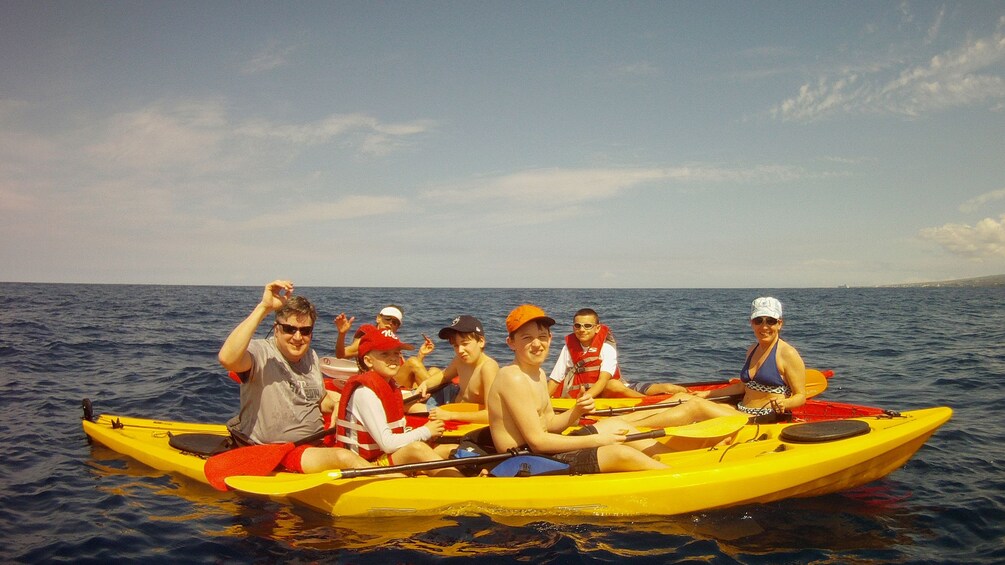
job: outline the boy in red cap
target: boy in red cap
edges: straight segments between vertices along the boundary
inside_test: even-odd
[[[336,416],[336,438],[339,445],[380,466],[442,460],[426,442],[437,438],[443,434],[445,427],[442,421],[431,420],[418,429],[407,428],[401,390],[394,378],[402,362],[402,351],[415,349],[410,345],[402,343],[391,329],[380,329],[366,325],[357,352],[359,364],[367,371],[349,378],[344,386]],[[458,471],[448,468],[430,473],[461,476]]]
[[[604,472],[662,469],[668,467],[651,456],[671,451],[666,446],[652,440],[625,443],[626,435],[636,430],[619,418],[608,418],[586,428],[585,434],[561,435],[563,430],[578,423],[581,416],[593,410],[594,400],[587,396],[580,398],[574,408],[557,415],[551,405],[547,384],[548,378],[541,367],[547,359],[552,336],[550,328],[555,322],[539,306],[524,304],[513,310],[506,319],[508,334],[507,343],[515,355],[514,363],[499,370],[487,399],[490,432],[496,449],[500,452],[513,448],[528,447],[531,451],[569,463],[573,473],[582,474]]]
[[[400,386],[407,388],[414,388],[420,385],[431,377],[440,377],[441,371],[437,368],[426,368],[423,362],[424,358],[435,349],[435,344],[426,336],[417,355],[407,358],[399,365],[398,372],[395,377]],[[359,346],[363,335],[367,328],[373,328],[373,325],[362,325],[353,336],[353,340],[347,347],[345,340],[355,318],[347,316],[342,312],[333,320],[339,335],[335,343],[335,356],[340,359],[358,358]],[[395,332],[402,326],[404,308],[396,304],[387,304],[378,314],[375,320],[377,330],[389,329]]]

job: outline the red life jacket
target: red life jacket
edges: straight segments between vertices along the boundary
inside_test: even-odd
[[[602,360],[600,354],[602,346],[608,341],[614,346],[615,339],[606,325],[601,324],[589,347],[584,349],[574,334],[568,334],[565,338],[565,344],[569,352],[573,367],[567,371],[564,381],[555,392],[556,397],[567,397],[578,398],[584,389],[584,385],[592,385],[599,379]],[[616,368],[611,379],[621,379],[620,368]]]
[[[372,390],[380,399],[389,425],[393,433],[403,433],[405,429],[405,417],[403,400],[398,385],[390,383],[373,370],[349,378],[343,388],[336,419],[337,432],[336,430],[337,445],[355,452],[368,461],[374,461],[384,453],[374,439],[357,418],[347,418],[347,408],[353,392],[362,385]]]

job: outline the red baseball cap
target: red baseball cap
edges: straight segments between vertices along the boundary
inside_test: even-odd
[[[547,315],[540,307],[532,304],[523,304],[510,312],[506,319],[507,332],[511,334],[527,323],[535,320],[539,320],[544,324],[549,327],[555,324],[555,320]]]
[[[409,350],[413,350],[414,346],[401,342],[396,335],[390,328],[380,330],[374,326],[368,325],[361,328],[363,331],[358,348],[357,357],[361,358],[371,351]]]

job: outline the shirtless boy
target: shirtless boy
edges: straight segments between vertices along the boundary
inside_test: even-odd
[[[491,437],[498,452],[525,446],[535,453],[548,455],[569,463],[575,473],[588,473],[661,469],[667,466],[651,456],[670,451],[663,444],[650,440],[625,443],[626,435],[636,430],[616,417],[600,420],[591,431],[597,432],[580,435],[561,435],[562,430],[577,423],[580,416],[593,410],[593,399],[589,397],[580,398],[573,409],[557,415],[551,406],[547,383],[548,378],[541,367],[546,362],[552,337],[550,328],[556,322],[540,308],[531,304],[524,304],[513,310],[506,319],[508,334],[507,343],[514,352],[514,363],[499,370],[486,399]]]
[[[443,372],[443,379],[448,380],[458,377],[459,392],[454,401],[473,403],[483,406],[479,411],[467,411],[447,410],[438,407],[430,410],[430,419],[447,420],[487,424],[489,422],[487,409],[484,408],[485,400],[499,370],[499,364],[484,352],[486,342],[482,323],[473,316],[463,315],[454,319],[451,325],[441,329],[438,336],[449,341],[455,352],[455,357]]]

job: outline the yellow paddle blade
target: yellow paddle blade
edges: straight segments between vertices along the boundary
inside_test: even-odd
[[[805,393],[807,398],[812,398],[820,394],[826,390],[828,386],[828,381],[822,372],[816,369],[807,368],[805,371]]]
[[[269,496],[284,496],[294,492],[298,492],[319,486],[342,477],[342,472],[337,470],[306,474],[284,473],[266,477],[241,475],[227,477],[225,481],[228,486],[236,490],[246,493]]]
[[[485,407],[476,403],[468,402],[457,402],[455,403],[448,403],[438,406],[444,410],[454,412],[477,412]]]
[[[724,416],[710,419],[683,426],[665,428],[666,436],[702,439],[724,437],[733,434],[747,424],[749,417],[745,415],[737,415],[733,416]]]

